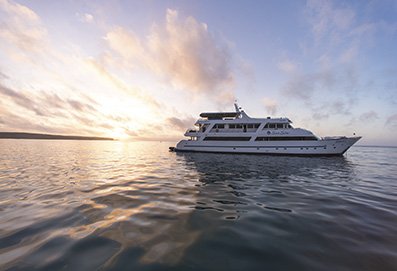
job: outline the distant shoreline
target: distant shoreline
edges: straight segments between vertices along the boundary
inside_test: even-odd
[[[366,147],[381,148],[397,148],[397,146],[387,145],[354,145],[351,147]]]
[[[0,132],[0,139],[28,139],[49,140],[96,140],[109,141],[113,141],[116,139],[112,138],[104,137],[84,136],[64,135],[46,134],[34,133],[12,132]]]

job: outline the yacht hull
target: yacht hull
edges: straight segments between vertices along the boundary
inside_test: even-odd
[[[335,156],[342,155],[354,144],[362,137],[342,137],[340,138],[324,139],[313,141],[290,141],[286,142],[278,141],[251,141],[247,142],[229,141],[201,141],[181,140],[173,150],[178,152],[198,152],[221,153],[261,154],[280,155],[314,156]]]

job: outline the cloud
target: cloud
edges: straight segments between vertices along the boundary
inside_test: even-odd
[[[46,113],[35,104],[31,99],[23,94],[13,90],[1,84],[0,85],[0,95],[8,97],[10,99],[16,104],[36,113],[37,115],[44,116]]]
[[[36,13],[27,7],[19,4],[17,3],[11,3],[10,1],[6,0],[0,0],[0,7],[6,12],[10,14],[15,14],[19,16],[19,17],[23,17],[31,21],[37,21],[40,19],[39,18]]]
[[[25,131],[45,132],[67,134],[96,134],[100,135],[112,133],[115,127],[123,126],[130,119],[124,116],[119,116],[115,115],[109,116],[101,113],[97,108],[97,103],[91,99],[77,94],[72,98],[63,98],[56,94],[49,91],[36,91],[36,93],[25,91],[17,91],[9,87],[4,86],[0,81],[0,104],[1,126],[3,129]],[[31,114],[27,111],[34,112]]]
[[[339,100],[336,101],[332,102],[328,105],[325,106],[325,109],[328,109],[331,114],[334,114],[347,115],[351,114],[349,107],[350,106],[343,101]]]
[[[66,116],[62,111],[66,112],[70,110],[75,111],[82,113],[88,113],[92,112],[97,113],[97,111],[93,104],[95,104],[91,101],[84,101],[83,102],[84,98],[79,98],[82,100],[72,99],[63,99],[56,94],[46,91],[38,91],[34,94],[27,91],[17,91],[11,88],[7,87],[0,82],[0,95],[4,99],[8,99],[12,103],[30,111],[34,112],[37,116]]]
[[[177,11],[168,9],[166,15],[166,21],[165,26],[154,25],[150,33],[145,40],[139,39],[137,35],[120,27],[116,27],[106,34],[105,39],[112,50],[122,56],[132,61],[138,61],[140,65],[151,71],[170,82],[174,87],[198,94],[209,94],[215,96],[231,90],[234,86],[234,71],[232,65],[233,59],[230,53],[229,47],[221,40],[216,38],[208,29],[208,25],[198,22],[194,17],[180,18]]]
[[[0,71],[0,80],[9,79],[9,77]]]
[[[92,105],[85,103],[83,103],[79,101],[72,99],[68,99],[67,102],[71,107],[77,111],[84,112],[92,111],[96,111],[96,110]]]
[[[123,57],[130,61],[137,59],[140,59],[143,63],[144,61],[142,58],[145,49],[144,49],[139,37],[135,35],[135,33],[128,31],[123,28],[118,26],[108,32],[104,38],[107,42],[110,48],[118,53]]]
[[[85,23],[90,24],[95,22],[95,18],[92,14],[88,13],[84,13],[82,14],[78,12],[77,11],[75,15],[79,21]]]
[[[280,70],[287,73],[291,73],[296,71],[296,64],[294,63],[290,60],[286,59],[278,63],[278,65],[277,65]]]
[[[308,0],[306,6],[306,15],[314,33],[316,42],[318,42],[324,38],[329,39],[330,37],[335,41],[340,41],[339,31],[347,30],[353,23],[356,16],[354,11],[350,8],[346,7],[338,7],[334,6],[334,3],[328,0]]]
[[[0,127],[2,130],[18,132],[18,131],[25,132],[27,131],[32,132],[58,133],[62,133],[66,131],[61,128],[54,126],[53,127],[46,125],[39,121],[30,119],[31,118],[23,117],[19,116],[8,111],[2,111],[0,107],[0,113],[2,116],[0,123]]]
[[[309,106],[309,109],[312,110],[312,117],[314,120],[318,120],[327,119],[331,116],[334,116],[333,117],[337,115],[345,117],[348,116],[352,115],[351,110],[350,110],[352,106],[352,100],[344,100],[341,98],[336,99],[338,100],[324,102],[319,106]]]
[[[165,29],[155,28],[149,39],[149,49],[154,58],[155,69],[169,77],[174,84],[183,88],[188,88],[198,91],[211,92],[230,86],[233,81],[233,75],[231,69],[231,57],[227,46],[217,42],[213,35],[209,32],[206,24],[197,22],[193,17],[189,17],[184,20],[179,20],[177,11],[172,10],[167,10],[167,14],[166,19],[167,23]]]
[[[272,115],[275,115],[277,111],[278,106],[277,101],[269,98],[263,98],[263,100],[262,101],[268,113]]]
[[[287,82],[281,90],[282,93],[291,97],[307,101],[308,103],[312,97],[314,92],[325,89],[330,89],[336,85],[336,74],[330,70],[309,74],[294,74]]]
[[[183,118],[171,117],[166,120],[167,122],[167,123],[176,128],[179,130],[185,130],[190,127],[195,123],[195,119],[191,117]]]
[[[316,120],[328,119],[329,118],[329,114],[328,113],[320,112],[316,112],[314,113],[313,114],[313,119]]]
[[[326,0],[307,0],[304,12],[305,18],[310,27],[311,33],[314,40],[306,42],[312,53],[320,50],[322,55],[333,54],[328,56],[330,60],[334,60],[336,65],[340,63],[344,64],[357,61],[361,51],[374,46],[376,42],[372,39],[381,32],[390,37],[394,35],[397,31],[397,23],[392,21],[386,21],[382,19],[378,21],[358,20],[363,15],[357,16],[356,12],[350,3]],[[366,8],[371,10],[372,3],[366,3]]]
[[[10,112],[2,115],[3,129],[11,129],[24,126],[24,122],[31,122],[37,125],[25,125],[26,129],[45,132],[52,130],[62,133],[66,131],[74,133],[75,129],[82,133],[98,135],[112,135],[115,128],[123,127],[127,123],[134,123],[131,125],[135,130],[143,121],[123,121],[120,115],[142,110],[147,113],[154,108],[159,108],[160,104],[150,95],[144,91],[120,79],[117,75],[112,73],[102,64],[84,56],[76,45],[65,45],[67,55],[63,50],[53,46],[39,16],[29,8],[10,1],[0,0],[0,50],[7,59],[7,63],[12,63],[11,70],[16,70],[12,79],[1,72],[0,77],[1,81],[7,80],[7,85],[0,82],[0,102],[2,111]],[[95,92],[95,99],[89,98],[89,89],[101,88],[103,92],[99,91]],[[127,97],[132,99],[117,100],[117,95],[113,95],[119,90],[123,92],[119,97]],[[124,109],[124,105],[132,106],[132,110]],[[102,104],[99,105],[95,100],[100,100]],[[19,77],[26,72],[27,76]],[[112,99],[105,99],[108,97],[116,97]],[[135,111],[134,105],[138,105]],[[15,126],[10,120],[14,120]]]
[[[394,115],[389,116],[386,121],[385,125],[388,127],[397,128],[397,114],[392,114]]]
[[[342,63],[349,63],[353,61],[356,57],[358,54],[358,47],[355,45],[353,45],[344,51],[342,53],[339,58],[339,61]]]
[[[87,23],[92,23],[94,20],[94,16],[91,14],[85,13],[82,17],[83,21]]]
[[[114,86],[118,89],[139,99],[152,106],[152,107],[159,108],[163,106],[153,97],[147,94],[139,88],[131,86],[108,71],[106,67],[101,63],[94,59],[90,58],[85,61],[89,66],[103,78],[107,80],[110,84]]]
[[[338,115],[336,114],[343,115],[350,115],[351,113],[350,109],[354,103],[354,100],[350,99],[344,99],[341,97],[340,97],[333,101],[330,100],[325,103],[321,108],[328,111],[331,114],[333,114]]]
[[[366,112],[360,115],[359,120],[363,122],[372,122],[379,118],[378,113],[372,110],[367,112]]]
[[[0,9],[8,16],[1,16],[0,23],[1,24],[0,31],[0,39],[5,47],[6,43],[11,46],[7,48],[15,53],[17,51],[12,46],[16,46],[22,53],[31,52],[39,53],[44,52],[47,47],[47,31],[41,24],[39,16],[33,11],[27,7],[22,5],[5,0],[0,0]]]

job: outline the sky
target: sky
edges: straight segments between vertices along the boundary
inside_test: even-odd
[[[232,111],[235,99],[251,117],[289,117],[294,126],[309,129],[319,136],[362,135],[361,144],[397,146],[397,0],[350,1],[304,0],[290,1],[81,1],[76,0],[62,1],[45,0],[37,1],[18,1],[0,0],[0,131],[36,132],[61,134],[109,136],[121,139],[142,140],[182,140],[184,131],[193,125],[200,112],[225,110]]]

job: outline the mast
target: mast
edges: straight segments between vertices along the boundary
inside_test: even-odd
[[[237,101],[235,101],[234,106],[237,113],[241,113],[240,112],[241,107],[238,106]]]

